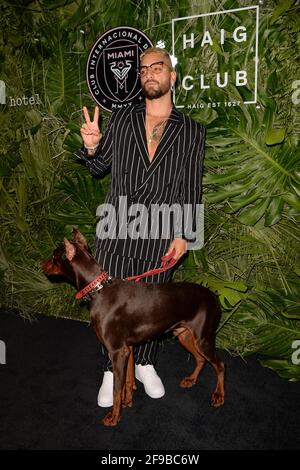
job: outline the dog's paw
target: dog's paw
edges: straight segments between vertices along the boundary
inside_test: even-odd
[[[224,394],[222,394],[218,392],[214,392],[211,399],[211,405],[215,407],[218,407],[224,404]]]
[[[122,407],[124,408],[128,407],[132,407],[133,401],[131,400],[124,400],[126,401],[122,402]]]
[[[106,426],[116,426],[120,420],[120,415],[114,415],[112,411],[110,411],[110,412],[106,414],[104,418],[102,420],[102,424]]]
[[[194,378],[189,377],[185,377],[185,378],[181,380],[180,385],[180,387],[185,388],[191,388],[195,383],[196,382]]]

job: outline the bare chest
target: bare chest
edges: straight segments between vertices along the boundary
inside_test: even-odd
[[[146,118],[145,124],[146,130],[147,146],[150,163],[152,161],[155,155],[158,146],[160,142],[164,132],[167,121],[167,119],[157,118]]]

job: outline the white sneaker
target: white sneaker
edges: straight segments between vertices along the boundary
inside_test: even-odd
[[[102,384],[99,390],[97,401],[99,407],[111,407],[113,404],[113,373],[110,371],[105,371],[104,374]]]
[[[156,399],[164,396],[165,392],[164,386],[161,380],[153,366],[154,365],[143,365],[145,366],[139,364],[135,366],[135,376],[139,381],[143,383],[146,394],[152,398]]]

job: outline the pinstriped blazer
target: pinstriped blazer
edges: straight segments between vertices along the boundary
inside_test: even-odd
[[[162,204],[179,204],[182,208],[184,204],[191,204],[193,216],[193,230],[195,227],[196,205],[201,199],[201,183],[203,167],[205,136],[205,127],[201,124],[173,108],[152,161],[150,161],[147,147],[145,127],[145,104],[140,104],[133,107],[121,109],[112,114],[106,131],[94,156],[89,158],[84,148],[76,151],[75,155],[84,161],[92,175],[101,176],[104,172],[111,171],[111,185],[106,198],[106,203],[111,204],[116,208],[117,220],[119,224],[117,232],[111,233],[109,237],[103,237],[97,227],[96,242],[100,250],[128,257],[158,262],[165,253],[171,241],[175,238],[186,238],[183,232],[182,227],[170,219],[170,233],[161,238],[162,229],[151,225],[149,218],[137,217],[138,213],[132,212],[135,217],[135,222],[139,221],[139,237],[120,235],[126,224],[130,226],[132,219],[129,214],[133,204],[143,204],[150,215],[153,204],[160,208]],[[127,207],[122,206],[123,212],[120,217],[120,199],[122,195],[122,202],[126,201]],[[113,223],[113,219],[102,218],[107,226]]]

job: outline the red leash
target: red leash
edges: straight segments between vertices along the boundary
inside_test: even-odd
[[[80,291],[76,293],[75,298],[78,300],[82,299],[85,300],[90,300],[90,295],[101,289],[103,287],[102,282],[106,281],[111,279],[106,271],[102,271],[93,281],[88,284]],[[135,280],[135,282],[139,282],[142,278],[158,274],[167,270],[174,266],[178,261],[172,258],[175,253],[175,249],[173,249],[171,253],[162,257],[161,267],[146,272],[139,275],[134,276],[126,278],[129,281]]]
[[[173,255],[175,254],[175,249],[173,249],[169,254],[161,257],[162,262],[161,263],[161,267],[146,272],[139,275],[133,276],[126,278],[129,281],[135,280],[135,282],[139,282],[142,278],[158,274],[167,270],[174,266],[177,262],[177,260],[173,259]]]

